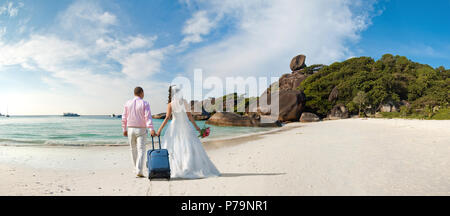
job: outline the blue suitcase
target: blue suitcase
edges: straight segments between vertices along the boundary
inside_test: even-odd
[[[160,139],[158,136],[159,144],[159,149],[155,149],[154,146],[154,140],[152,136],[152,149],[147,152],[147,165],[149,172],[148,178],[151,180],[154,178],[164,178],[168,180],[170,180],[170,174],[169,155],[167,149],[161,149],[161,144]]]

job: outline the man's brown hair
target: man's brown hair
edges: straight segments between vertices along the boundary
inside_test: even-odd
[[[142,94],[144,90],[142,89],[144,88],[139,87],[136,87],[134,90],[134,95],[137,96],[141,94],[141,92]]]

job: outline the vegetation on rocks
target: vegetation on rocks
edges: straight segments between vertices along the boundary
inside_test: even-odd
[[[369,57],[364,57],[352,58],[342,62],[337,62],[330,65],[321,67],[319,71],[309,76],[301,83],[298,89],[303,91],[307,97],[305,111],[315,113],[324,118],[332,108],[337,104],[341,104],[345,105],[351,114],[358,114],[360,111],[365,114],[370,115],[379,111],[380,106],[387,103],[392,104],[399,107],[400,111],[395,114],[388,114],[393,116],[397,115],[400,117],[421,117],[431,119],[437,118],[444,119],[449,119],[449,108],[448,110],[450,91],[450,71],[443,67],[433,68],[431,66],[418,63],[412,61],[403,56],[395,56],[387,54],[377,61]],[[331,100],[329,95],[336,87],[338,95]]]

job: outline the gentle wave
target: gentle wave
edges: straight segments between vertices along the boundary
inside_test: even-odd
[[[0,146],[76,146],[80,147],[91,146],[126,146],[128,145],[126,141],[73,141],[51,140],[30,140],[8,139],[0,139]]]
[[[60,116],[26,116],[16,117],[14,116],[10,118],[0,118],[0,146],[81,146],[127,146],[127,140],[122,134],[121,122],[117,119],[106,116],[82,116],[78,118],[64,118]],[[207,127],[211,127],[211,136],[201,141],[209,141],[217,139],[224,139],[271,130],[267,128],[233,127],[222,127],[210,125],[206,125],[204,121],[196,121],[200,128]],[[154,119],[153,123],[155,128],[159,128],[163,121],[160,119]],[[166,127],[162,133],[164,135]]]

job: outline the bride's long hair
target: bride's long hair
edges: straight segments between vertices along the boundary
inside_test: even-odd
[[[170,87],[169,85],[169,88],[168,92],[169,90],[168,99],[168,104],[172,102],[173,96],[179,92],[180,91],[177,87],[176,85],[171,85]]]
[[[169,105],[171,103],[172,99],[172,86],[169,87],[168,103]]]

